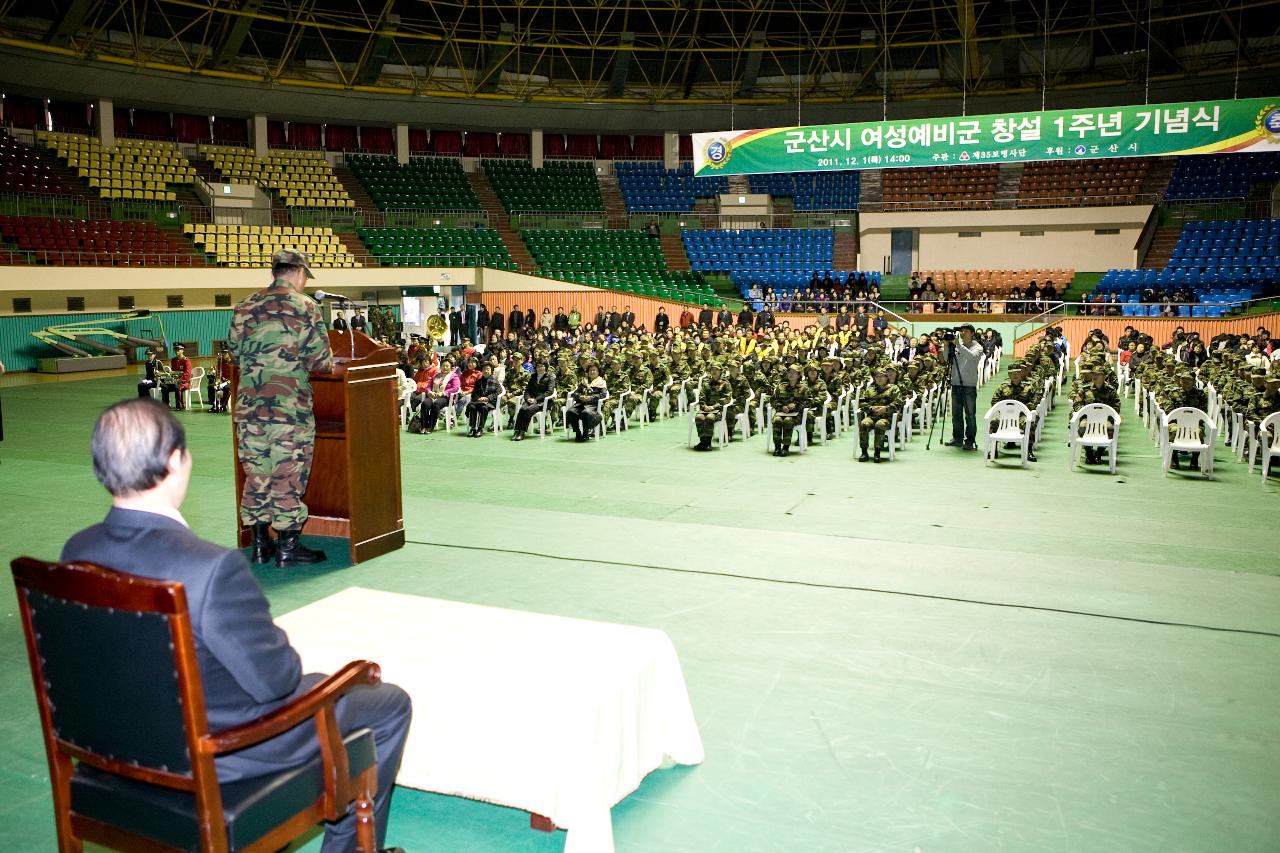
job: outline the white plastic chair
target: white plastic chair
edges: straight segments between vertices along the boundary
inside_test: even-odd
[[[444,419],[446,432],[451,432],[458,422],[457,403],[460,393],[456,391],[448,395],[448,402],[439,415]]]
[[[571,404],[573,392],[570,392],[567,396],[566,404],[565,408],[566,416],[564,420],[564,431],[566,439],[570,437],[571,433],[571,429],[567,420],[567,413],[568,409]],[[603,417],[600,420],[594,431],[594,436],[598,439],[603,439],[606,432]],[[610,397],[607,392],[596,402],[596,410],[597,414],[602,414],[603,403]]]
[[[797,444],[799,452],[803,454],[807,451],[807,425],[812,409],[807,407],[802,410],[800,419],[795,422],[791,429],[798,431],[798,437]],[[772,406],[767,406],[767,426],[762,428],[761,432],[771,436],[771,428],[774,410]],[[771,441],[765,441],[765,451],[771,453],[773,449]]]
[[[820,444],[825,446],[827,439],[827,420],[830,413],[833,401],[831,396],[828,392],[822,406],[820,418],[817,425],[817,437]],[[838,425],[835,430],[838,434]],[[834,438],[835,434],[831,436]]]
[[[744,441],[750,438],[752,434],[750,424],[750,412],[756,396],[754,391],[749,393],[742,406],[742,410],[736,417],[736,428],[740,433]]]
[[[729,402],[721,406],[721,414],[713,426],[712,439],[722,450],[728,443],[727,414],[729,409],[733,404]],[[693,447],[696,423],[696,417],[690,417],[687,441],[688,447]]]
[[[1272,458],[1280,455],[1280,413],[1272,413],[1258,425],[1257,438],[1249,453],[1249,469],[1252,474],[1255,455],[1260,455],[1262,481],[1264,486],[1268,479]]]
[[[1080,447],[1093,448],[1108,448],[1110,473],[1115,475],[1118,446],[1118,434],[1122,416],[1111,407],[1105,404],[1096,403],[1084,405],[1072,415],[1069,425],[1069,470],[1074,470],[1078,463]]]
[[[994,404],[984,415],[984,452],[986,462],[994,462],[999,444],[1017,442],[1021,447],[1021,467],[1027,467],[1033,431],[1038,414],[1019,401],[1013,400],[1003,400]],[[998,421],[996,429],[991,430],[992,421]],[[1025,426],[1020,426],[1020,420],[1025,420]]]
[[[198,397],[202,408],[205,404],[203,393],[204,381],[207,374],[205,367],[195,367],[192,373],[189,385],[184,394],[184,406],[189,409],[191,408],[191,400],[193,396]]]
[[[658,420],[666,419],[671,417],[670,404],[670,389],[674,383],[674,379],[668,379],[662,389],[662,393],[657,406],[656,415]]]
[[[1171,466],[1172,454],[1176,451],[1199,453],[1201,470],[1205,478],[1212,478],[1213,468],[1213,451],[1217,430],[1214,422],[1204,411],[1190,407],[1179,407],[1163,415],[1161,421],[1161,441],[1163,474],[1167,475]]]
[[[410,379],[401,373],[399,383],[400,387],[399,394],[399,404],[401,416],[401,424],[402,428],[407,427],[411,416],[410,405],[409,403],[411,395],[416,391],[417,385]]]
[[[539,438],[545,438],[549,432],[550,420],[552,416],[549,409],[549,405],[554,396],[548,393],[543,399],[540,409],[533,414],[533,418],[537,419]]]

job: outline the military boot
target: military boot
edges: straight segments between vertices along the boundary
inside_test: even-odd
[[[270,561],[275,555],[276,547],[271,537],[269,522],[258,522],[251,525],[252,539],[252,563],[257,564],[264,564]]]
[[[861,453],[857,461],[862,462],[867,462],[870,458],[866,441],[860,444]]]
[[[279,532],[276,556],[276,565],[281,568],[297,564],[312,564],[322,562],[327,558],[324,552],[302,545],[300,541],[301,532],[298,528]]]
[[[710,451],[712,448],[712,437],[709,435],[700,437],[699,444],[694,448],[699,451]]]

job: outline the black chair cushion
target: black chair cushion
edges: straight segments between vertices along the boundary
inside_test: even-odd
[[[75,814],[184,850],[197,851],[199,847],[199,832],[194,810],[195,795],[116,776],[81,764],[77,766],[71,781],[71,811]],[[318,754],[307,763],[276,774],[220,785],[230,851],[242,850],[290,817],[310,807],[323,791],[322,761]],[[376,760],[374,738],[370,729],[358,729],[344,737],[352,777],[374,765]]]

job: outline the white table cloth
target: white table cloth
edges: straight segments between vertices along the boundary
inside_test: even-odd
[[[574,619],[352,587],[278,618],[309,672],[332,672],[352,659],[369,659],[381,664],[384,680],[403,687],[413,699],[414,716],[397,782],[405,786],[509,806],[547,817],[567,831],[565,853],[613,853],[610,807],[637,788],[648,773],[663,766],[701,763],[704,752],[676,653],[668,637],[659,630]]]

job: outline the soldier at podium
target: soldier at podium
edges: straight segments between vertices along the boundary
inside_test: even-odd
[[[293,248],[284,248],[272,255],[272,284],[244,299],[234,310],[227,346],[239,365],[239,385],[235,403],[237,449],[245,477],[240,506],[241,521],[252,530],[253,563],[263,564],[274,556],[278,567],[324,561],[325,553],[301,545],[300,536],[309,512],[302,499],[307,487],[315,443],[315,426],[309,372],[327,373],[333,369],[332,354],[318,305],[303,293],[307,279],[313,279],[307,255]],[[276,543],[271,540],[271,529],[276,530]]]

